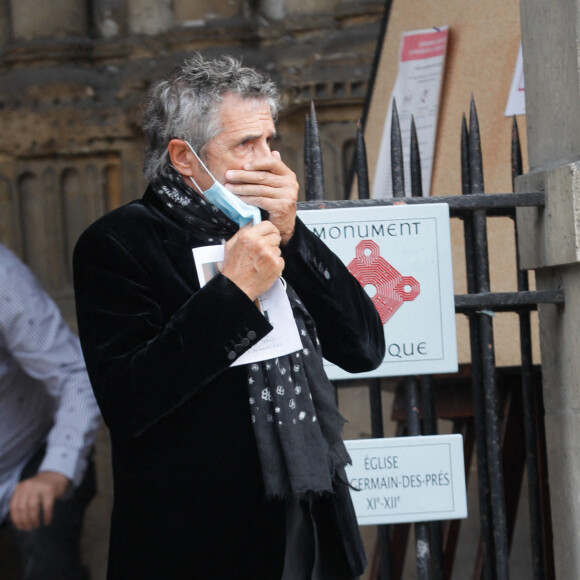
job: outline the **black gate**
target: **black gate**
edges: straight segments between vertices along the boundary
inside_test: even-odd
[[[499,216],[515,219],[516,207],[545,205],[543,193],[521,193],[485,194],[479,128],[475,106],[472,99],[469,122],[463,117],[461,132],[462,195],[422,198],[420,160],[415,125],[411,119],[410,177],[412,197],[405,198],[402,142],[396,106],[393,102],[391,146],[393,199],[370,200],[365,146],[360,123],[357,128],[355,166],[359,196],[357,201],[325,201],[321,151],[314,105],[306,120],[305,135],[306,201],[299,204],[299,209],[350,208],[392,204],[403,201],[408,204],[448,203],[451,218],[463,221],[468,295],[455,295],[455,311],[468,317],[472,364],[463,366],[457,375],[408,377],[395,381],[397,390],[392,416],[397,422],[399,435],[432,435],[437,433],[437,418],[452,420],[454,432],[463,433],[466,478],[477,472],[480,535],[477,558],[472,575],[473,580],[507,580],[509,576],[508,559],[524,472],[527,476],[531,533],[530,555],[534,580],[555,578],[547,477],[541,375],[539,367],[532,365],[530,312],[540,303],[563,304],[564,298],[560,291],[529,291],[528,272],[517,267],[517,291],[496,293],[490,290],[487,221]],[[417,579],[451,579],[461,520],[444,522],[415,523]],[[410,527],[407,523],[388,526],[378,526],[377,545],[371,560],[370,579],[400,580]],[[496,368],[492,318],[495,312],[516,312],[519,318],[521,366],[514,368]],[[372,379],[363,383],[368,386],[372,437],[382,437],[384,433],[381,398],[386,379]],[[523,171],[517,124],[514,117],[512,136],[512,182]],[[477,456],[477,470],[471,469],[473,450]],[[348,386],[348,382],[336,382],[337,388]]]

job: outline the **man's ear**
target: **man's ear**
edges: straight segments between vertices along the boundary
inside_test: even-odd
[[[172,139],[168,145],[168,152],[173,166],[181,175],[188,176],[193,175],[194,170],[193,163],[195,162],[195,158],[188,146],[183,140],[177,139]]]

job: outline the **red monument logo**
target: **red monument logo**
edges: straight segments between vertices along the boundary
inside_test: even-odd
[[[403,276],[381,256],[378,244],[371,240],[362,240],[356,247],[356,256],[349,264],[347,268],[357,279],[363,287],[372,286],[377,290],[371,298],[384,326],[404,302],[414,300],[420,292],[420,284],[416,279],[410,276]]]

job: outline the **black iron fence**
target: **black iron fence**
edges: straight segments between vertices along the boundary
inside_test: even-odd
[[[532,363],[532,348],[530,314],[541,303],[563,304],[564,297],[561,291],[530,291],[527,272],[517,264],[517,292],[492,292],[490,286],[487,220],[499,216],[515,219],[516,208],[527,206],[544,207],[544,193],[525,193],[485,194],[479,125],[475,105],[472,99],[468,121],[463,117],[461,131],[462,195],[452,196],[422,197],[420,156],[415,125],[411,119],[410,180],[412,196],[404,199],[407,204],[448,203],[451,218],[463,220],[468,294],[455,296],[455,310],[468,318],[472,362],[456,376],[426,376],[400,378],[393,416],[400,420],[399,435],[431,435],[437,433],[437,419],[447,414],[442,410],[450,399],[461,399],[462,412],[450,413],[455,431],[463,434],[466,478],[470,475],[471,458],[475,446],[477,463],[480,538],[477,557],[472,576],[475,580],[509,580],[509,553],[525,465],[528,486],[531,535],[530,553],[534,580],[554,579],[553,555],[544,434],[541,372]],[[365,145],[361,125],[357,125],[355,166],[359,200],[325,201],[321,151],[315,110],[313,103],[305,125],[306,202],[299,203],[299,209],[352,208],[395,204],[405,197],[402,139],[396,106],[393,102],[391,136],[391,167],[393,199],[370,199]],[[451,579],[461,520],[445,522],[415,523],[417,579]],[[398,580],[402,577],[409,525],[378,526],[376,554],[371,559],[371,579]],[[521,367],[507,369],[496,367],[492,316],[497,312],[516,312],[519,318]],[[382,392],[384,379],[372,379],[365,382],[369,392],[372,437],[383,437]],[[512,136],[512,183],[523,170],[517,123],[514,117]],[[470,400],[465,399],[466,387],[471,381]]]

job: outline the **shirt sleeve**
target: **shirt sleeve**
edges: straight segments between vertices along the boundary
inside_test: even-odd
[[[0,328],[8,351],[24,372],[41,383],[55,402],[54,423],[48,437],[46,454],[38,471],[53,471],[63,474],[76,485],[80,483],[87,465],[87,456],[93,444],[101,420],[85,367],[78,339],[64,321],[55,303],[41,287],[28,268],[13,255],[8,254],[8,264],[0,282]]]

